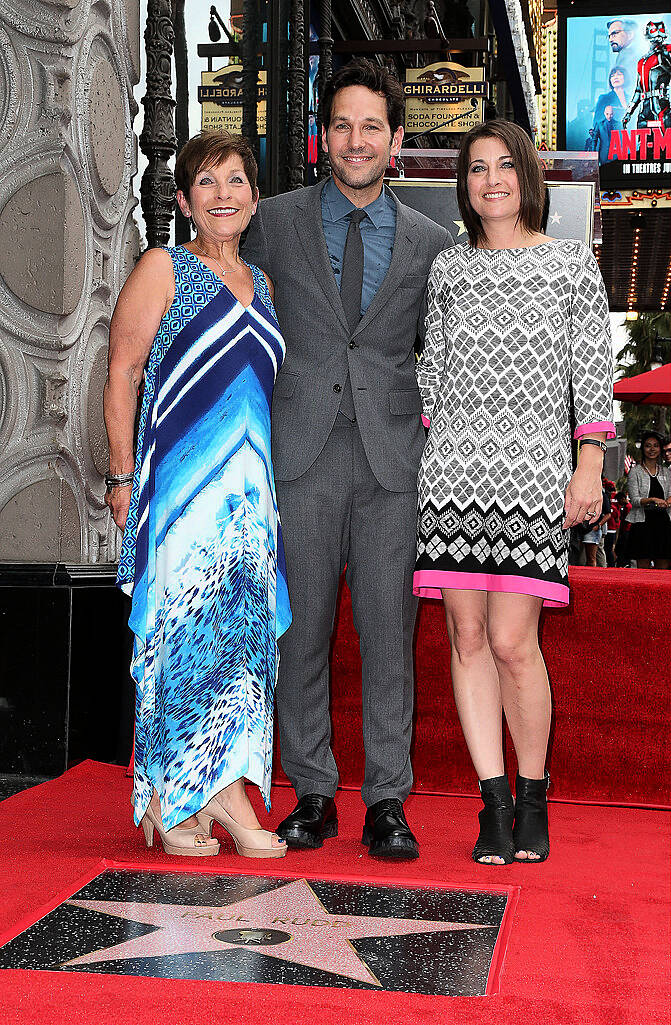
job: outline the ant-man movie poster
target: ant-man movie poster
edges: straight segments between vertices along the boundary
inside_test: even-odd
[[[597,152],[602,188],[659,188],[671,186],[671,13],[628,13],[611,8],[611,14],[591,17],[567,16],[566,24],[566,149]]]

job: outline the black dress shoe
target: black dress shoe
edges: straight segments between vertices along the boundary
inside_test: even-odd
[[[370,855],[374,857],[404,860],[413,860],[419,857],[418,843],[408,825],[404,814],[402,802],[397,799],[383,799],[368,808],[365,819],[362,842],[368,846]]]
[[[300,798],[294,811],[277,826],[275,832],[286,841],[289,848],[308,849],[322,848],[324,839],[338,836],[337,810],[334,799],[317,794],[309,794]]]

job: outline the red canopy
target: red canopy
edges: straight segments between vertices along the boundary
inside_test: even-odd
[[[614,384],[614,396],[617,400],[639,404],[666,405],[671,405],[671,364],[667,364],[653,370],[631,377],[621,379]]]

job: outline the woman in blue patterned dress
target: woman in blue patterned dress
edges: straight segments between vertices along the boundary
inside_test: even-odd
[[[131,670],[136,683],[134,810],[149,847],[157,829],[167,853],[196,856],[217,854],[220,844],[210,836],[214,819],[233,837],[238,853],[251,857],[280,857],[287,851],[283,840],[261,828],[244,789],[245,777],[258,785],[269,808],[272,750],[273,697],[278,664],[277,641],[291,621],[270,451],[270,404],[275,377],[286,352],[273,307],[270,283],[258,268],[246,264],[238,255],[239,239],[257,206],[256,163],[244,138],[205,132],[186,143],[176,162],[177,199],[184,215],[191,218],[197,234],[188,245],[146,252],[122,289],[111,325],[109,367],[104,399],[110,451],[107,503],[124,534],[117,583],[132,596],[130,623],[135,638]],[[132,449],[137,391],[144,374],[144,389],[135,457]]]

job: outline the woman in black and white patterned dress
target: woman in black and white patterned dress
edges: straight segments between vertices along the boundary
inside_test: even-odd
[[[601,472],[606,438],[615,436],[612,420],[612,358],[606,293],[594,256],[581,242],[552,239],[540,232],[546,193],[542,168],[533,144],[521,128],[506,121],[490,121],[473,129],[463,140],[458,166],[457,196],[469,240],[438,255],[429,278],[426,344],[417,369],[429,434],[419,474],[418,559],[414,579],[415,594],[443,599],[452,649],[452,674],[456,704],[484,801],[473,859],[492,864],[545,860],[549,852],[545,766],[552,702],[546,670],[538,644],[538,623],[541,607],[568,604],[568,530],[586,519],[596,519],[601,508]],[[515,745],[519,769],[515,812],[503,761],[501,721],[502,707]],[[576,472],[571,474],[571,396],[580,450]]]

